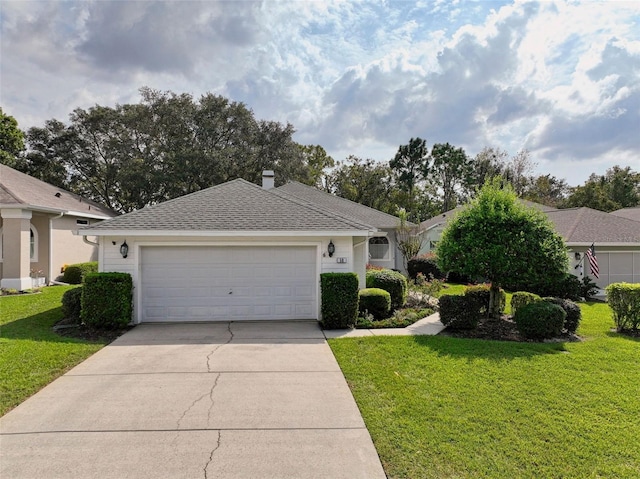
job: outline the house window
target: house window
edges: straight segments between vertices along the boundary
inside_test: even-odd
[[[369,251],[370,259],[389,259],[389,240],[385,237],[374,237],[369,239]]]
[[[33,263],[38,261],[38,235],[37,231],[33,225],[30,228],[30,259]]]

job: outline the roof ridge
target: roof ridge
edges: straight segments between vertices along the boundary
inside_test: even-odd
[[[367,208],[376,212],[377,213],[385,215],[398,221],[398,217],[377,209],[348,199],[325,191],[321,190],[320,189],[294,180],[290,180],[284,185],[282,185],[276,189],[282,188],[288,184],[294,184],[302,186],[315,192],[322,193],[327,195],[338,200],[362,207]]]
[[[275,188],[270,190],[266,190],[286,200],[303,207],[308,208],[332,218],[347,222],[347,223],[360,228],[364,226],[369,229],[378,230],[378,228],[368,224],[360,222],[337,213],[327,211],[326,209],[318,207],[317,206],[307,202],[303,202],[301,198],[283,191],[275,191],[279,188]]]

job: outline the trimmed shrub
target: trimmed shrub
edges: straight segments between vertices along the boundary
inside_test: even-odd
[[[71,320],[77,324],[81,324],[81,305],[82,287],[67,290],[63,295],[61,299],[62,307],[62,311],[65,319]]]
[[[391,307],[393,311],[400,308],[406,303],[407,293],[407,281],[404,275],[398,272],[386,269],[377,271],[373,269],[366,272],[366,288],[379,288],[388,292],[391,296]]]
[[[559,335],[562,330],[566,316],[565,312],[560,306],[544,301],[540,301],[527,304],[518,309],[514,317],[515,322],[518,330],[525,338],[539,340],[551,338]]]
[[[98,262],[88,262],[84,263],[73,264],[66,266],[64,272],[62,276],[62,282],[70,284],[81,284],[87,274],[92,273],[98,272]]]
[[[448,283],[463,284],[469,284],[473,282],[471,278],[469,276],[453,271],[449,271],[446,276],[446,280]]]
[[[515,315],[517,309],[525,305],[536,301],[540,301],[542,298],[536,294],[523,291],[519,291],[514,293],[513,293],[511,301],[511,309],[512,315]]]
[[[433,255],[425,255],[413,258],[408,261],[407,266],[408,275],[412,280],[416,279],[417,275],[421,273],[427,280],[434,279],[438,279],[443,280],[446,275],[437,267],[437,258]]]
[[[595,282],[588,276],[584,276],[582,281],[581,290],[581,296],[587,300],[598,293],[599,288]]]
[[[467,296],[472,301],[476,303],[480,314],[489,316],[490,290],[490,285],[486,284],[482,284],[478,285],[469,286],[465,289],[464,296]],[[504,312],[506,305],[506,293],[501,287],[498,294],[496,295],[493,314],[498,315]]]
[[[439,305],[440,321],[448,328],[454,330],[464,330],[473,329],[477,326],[481,311],[475,298],[462,295],[444,295],[439,300]]]
[[[521,288],[535,293],[543,297],[557,297],[577,301],[581,298],[584,287],[582,283],[577,277],[572,274],[567,273],[562,279],[554,281],[555,280],[549,280],[544,283],[524,288]]]
[[[581,310],[579,306],[571,300],[551,297],[544,297],[544,301],[560,306],[565,311],[566,315],[563,328],[570,333],[575,333],[582,318],[581,314]]]
[[[612,309],[617,331],[621,332],[626,331],[640,331],[640,283],[622,283],[613,283],[606,287],[607,298],[609,306]]]
[[[339,329],[354,328],[358,311],[358,291],[359,281],[356,273],[323,273],[320,275],[321,285],[321,302],[322,324],[324,329]]]
[[[359,310],[362,315],[368,313],[373,315],[374,319],[379,320],[389,317],[391,306],[391,295],[386,291],[379,288],[367,288],[359,291]]]
[[[132,312],[132,292],[133,288],[131,274],[113,272],[111,273],[90,273],[85,276],[81,302],[82,303],[81,318],[86,325],[98,329],[118,329],[126,327],[131,322]]]

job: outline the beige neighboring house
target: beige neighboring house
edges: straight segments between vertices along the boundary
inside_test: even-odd
[[[79,228],[116,216],[114,212],[94,202],[44,182],[4,165],[0,165],[0,288],[24,290],[53,281],[60,274],[62,265],[97,260],[97,245],[84,240],[82,236],[77,236],[72,233]]]
[[[624,208],[611,212],[611,214],[617,216],[637,221],[640,221],[640,205],[635,207],[630,207]]]
[[[545,213],[554,225],[556,230],[563,238],[568,248],[569,262],[569,272],[580,278],[588,275],[601,288],[605,288],[609,283],[620,282],[640,283],[640,222],[612,213],[608,213],[584,207],[578,208],[559,209],[523,200],[527,206],[536,208]],[[426,253],[434,250],[446,224],[456,215],[454,214],[467,206],[462,206],[421,223],[421,230],[428,239],[427,245],[422,252]],[[584,254],[593,243],[599,267],[599,278],[595,278],[590,269],[589,263]]]

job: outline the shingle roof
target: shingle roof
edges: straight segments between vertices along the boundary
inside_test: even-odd
[[[83,213],[103,217],[114,217],[116,213],[97,203],[86,199],[60,188],[54,186],[4,165],[0,165],[0,205],[17,207],[21,205],[27,207],[49,209],[65,212]]]
[[[640,206],[635,207],[630,207],[621,209],[611,212],[611,214],[617,216],[622,217],[636,221],[640,221]]]
[[[355,231],[365,231],[376,230],[373,226],[338,216],[280,193],[275,189],[267,190],[241,179],[238,179],[126,214],[83,229],[94,232],[119,230],[152,231]]]
[[[325,192],[313,187],[296,182],[290,182],[277,188],[276,191],[282,192],[309,204],[315,205],[338,214],[344,217],[351,218],[363,223],[372,225],[378,228],[396,228],[399,223],[399,218],[372,208]]]
[[[561,209],[546,213],[555,226],[557,231],[561,234],[567,243],[640,243],[640,222],[632,220],[589,208],[582,207],[580,208]]]

